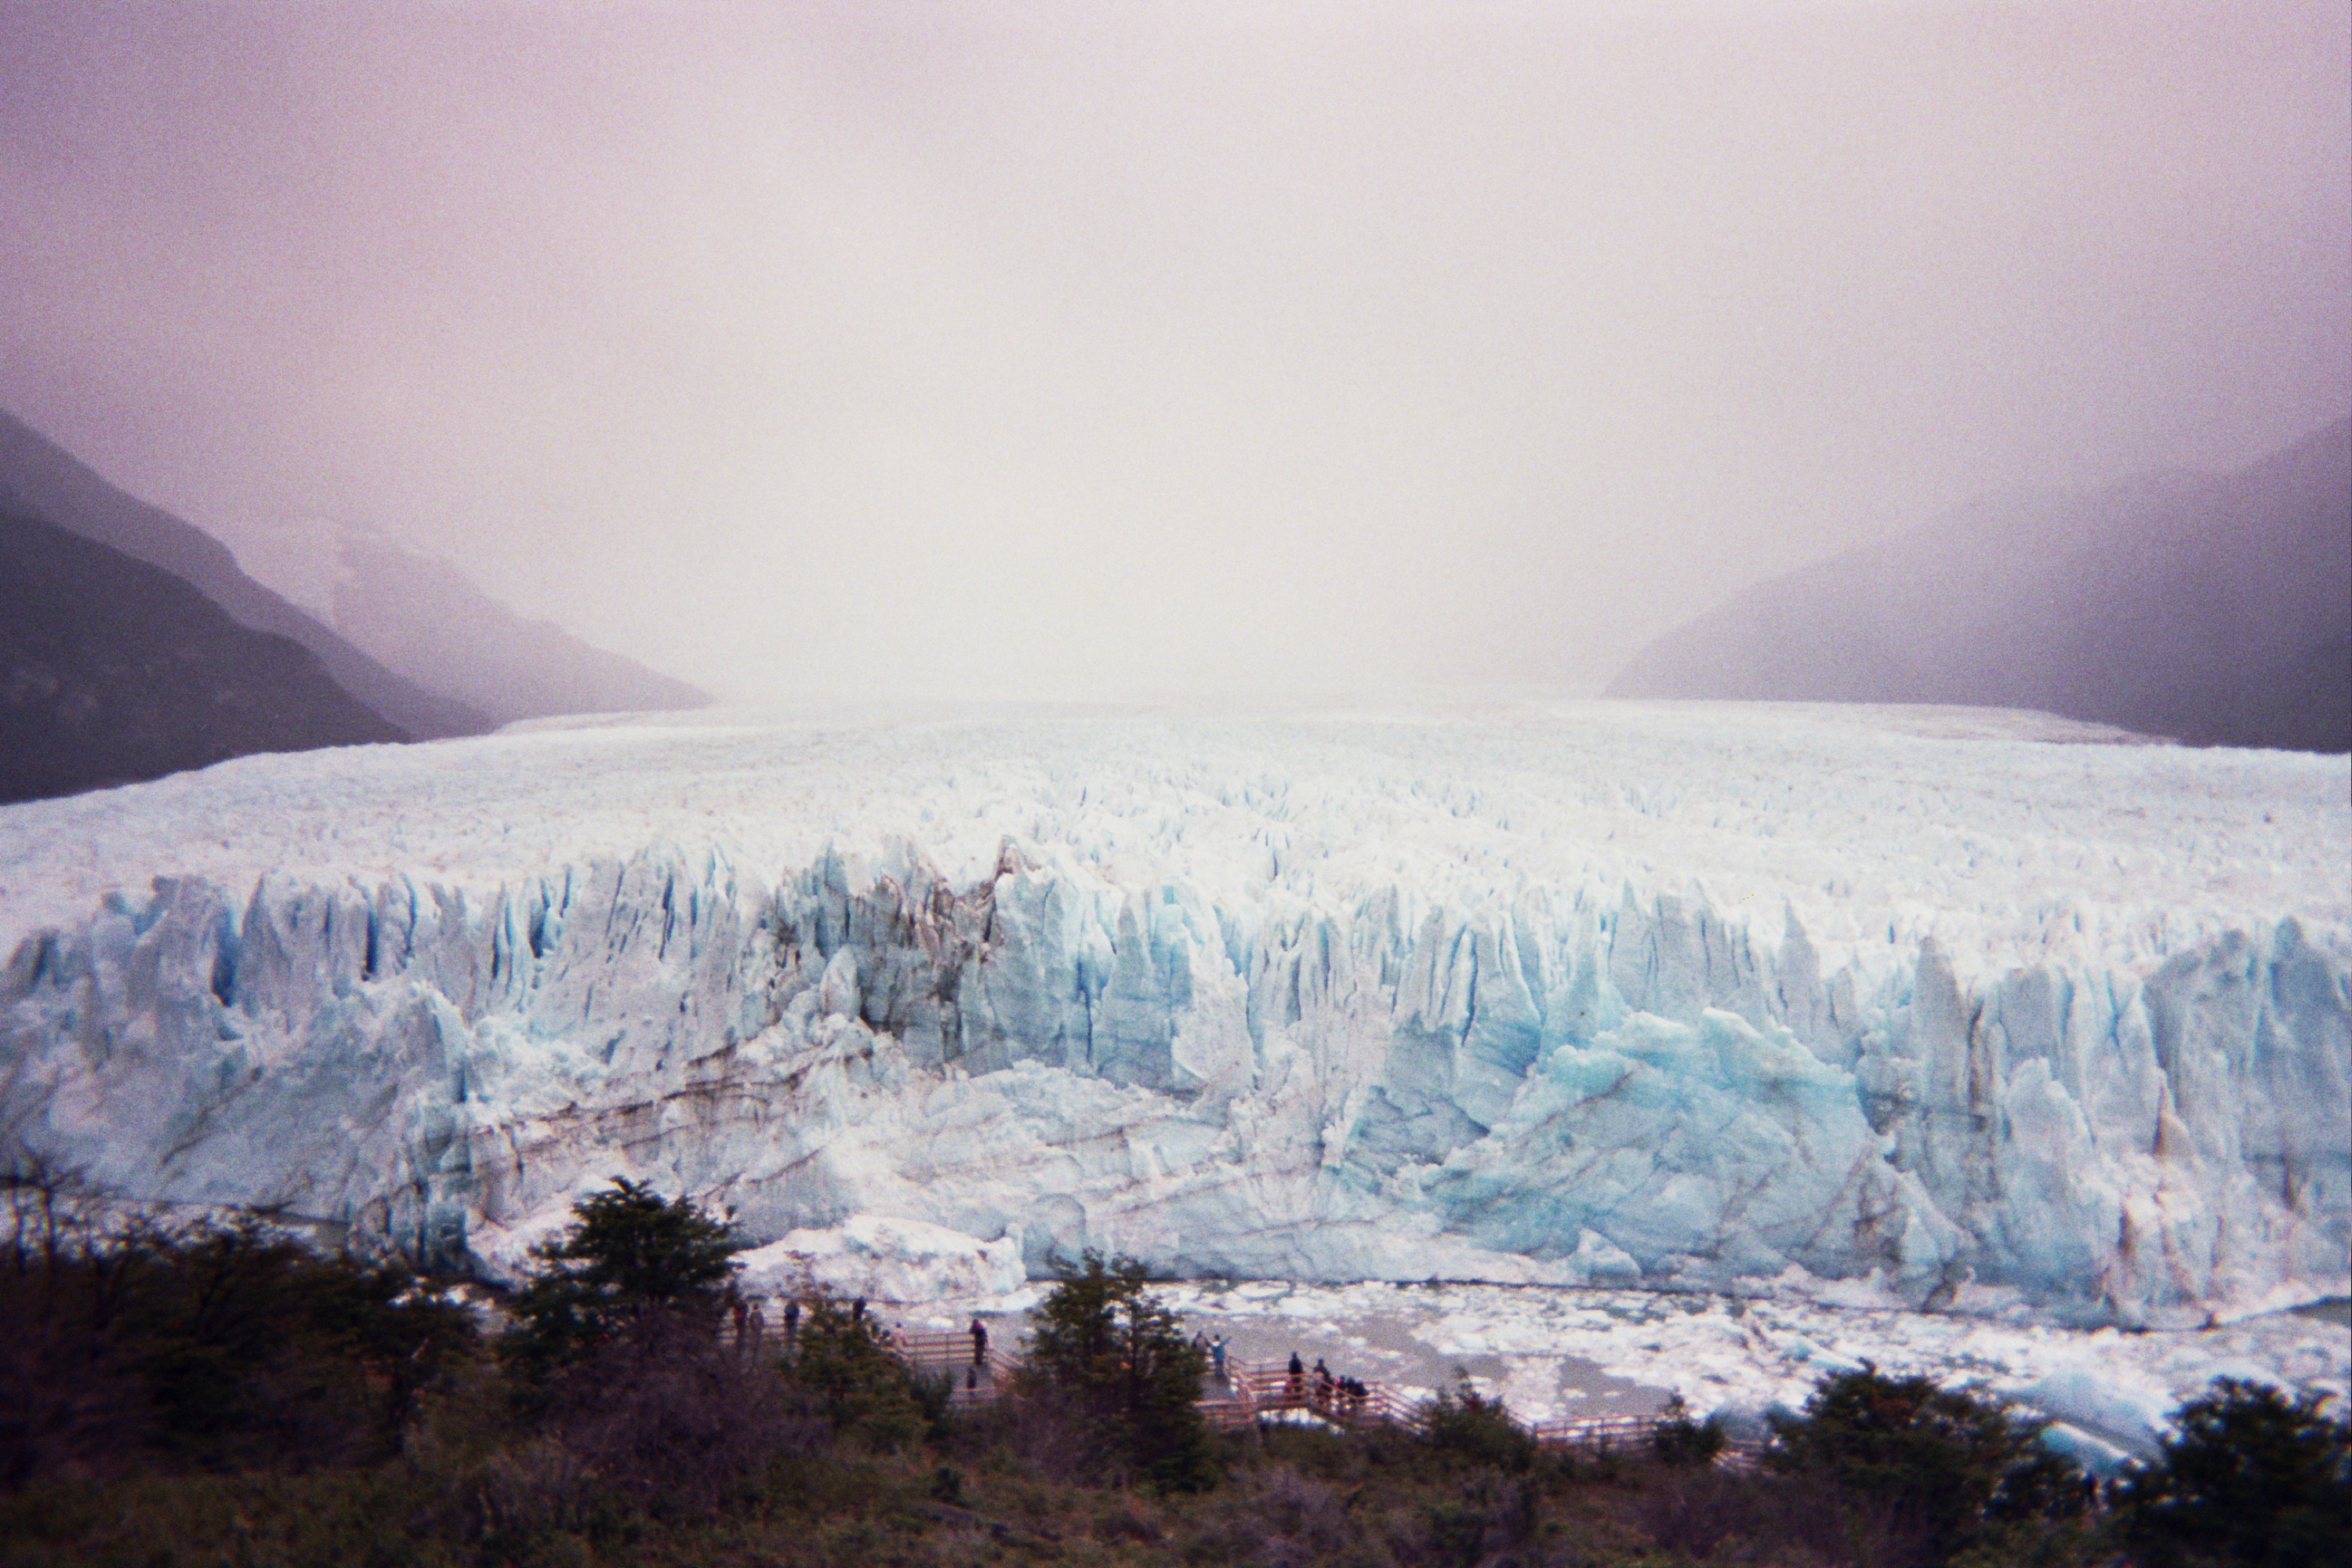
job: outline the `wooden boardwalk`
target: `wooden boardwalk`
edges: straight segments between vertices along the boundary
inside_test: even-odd
[[[1005,1390],[1019,1361],[992,1345],[979,1352],[968,1331],[917,1332],[893,1330],[887,1342],[893,1350],[917,1372],[936,1376],[945,1374],[952,1380],[953,1398],[960,1403],[973,1403],[995,1398]]]
[[[1416,1433],[1426,1426],[1429,1401],[1407,1397],[1391,1384],[1360,1382],[1355,1389],[1309,1372],[1293,1376],[1286,1364],[1234,1365],[1224,1382],[1207,1381],[1200,1406],[1205,1419],[1215,1429],[1229,1430],[1298,1412],[1342,1429],[1377,1423]],[[1504,1417],[1545,1447],[1628,1452],[1648,1450],[1665,1417],[1653,1415],[1608,1415],[1559,1418],[1529,1425],[1504,1412]],[[1759,1446],[1728,1442],[1717,1462],[1738,1468],[1753,1465]]]
[[[1417,1434],[1425,1426],[1430,1401],[1380,1382],[1360,1382],[1352,1388],[1310,1371],[1293,1376],[1285,1363],[1233,1363],[1224,1379],[1205,1378],[1199,1408],[1211,1428],[1229,1432],[1268,1420],[1306,1416],[1344,1430],[1378,1424]],[[917,1372],[950,1378],[954,1401],[966,1404],[992,1401],[1008,1391],[1020,1362],[992,1343],[980,1350],[968,1331],[919,1331],[886,1326],[882,1342]],[[1628,1453],[1647,1450],[1666,1418],[1654,1415],[1606,1415],[1522,1422],[1505,1410],[1504,1417],[1545,1447]],[[1727,1443],[1717,1462],[1729,1468],[1753,1468],[1762,1446],[1750,1442]]]

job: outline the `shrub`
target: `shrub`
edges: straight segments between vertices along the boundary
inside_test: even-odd
[[[1897,1561],[1881,1508],[1860,1517],[1843,1506],[1832,1483],[1822,1479],[1731,1473],[1713,1468],[1676,1467],[1656,1474],[1636,1506],[1633,1514],[1655,1544],[1664,1550],[1693,1558],[1743,1557],[1724,1549],[1743,1545],[1748,1554],[1768,1561],[1793,1560],[1827,1565],[1853,1563],[1859,1544],[1874,1562]]]
[[[1511,1479],[1491,1472],[1469,1479],[1457,1496],[1424,1507],[1420,1517],[1426,1561],[1467,1568],[1476,1564],[1517,1561],[1513,1554],[1536,1540],[1540,1520],[1540,1493],[1535,1479],[1528,1477]]]
[[[520,1324],[499,1346],[509,1365],[534,1381],[581,1355],[630,1318],[650,1309],[704,1316],[715,1336],[720,1310],[731,1295],[735,1254],[750,1244],[684,1197],[665,1201],[648,1186],[615,1177],[611,1189],[591,1194],[574,1205],[574,1222],[561,1237],[531,1249],[536,1263],[513,1305]]]
[[[1213,1485],[1218,1475],[1210,1438],[1196,1406],[1205,1363],[1172,1313],[1144,1289],[1146,1268],[1132,1258],[1109,1260],[1089,1250],[1078,1270],[1065,1274],[1035,1312],[1028,1366],[1032,1379],[1082,1414],[1119,1455],[1158,1489],[1197,1492]]]
[[[781,1452],[805,1452],[830,1436],[824,1418],[775,1365],[747,1346],[718,1344],[699,1323],[669,1308],[643,1310],[556,1375],[550,1392],[545,1426],[550,1434],[602,1478],[656,1511],[710,1509],[731,1485]]]
[[[398,1265],[319,1253],[257,1215],[170,1230],[142,1226],[110,1234],[92,1225],[50,1228],[37,1247],[25,1247],[20,1214],[16,1241],[0,1268],[0,1314],[11,1326],[0,1347],[0,1485],[20,1485],[37,1477],[119,1473],[138,1457],[214,1469],[277,1464],[297,1468],[374,1458],[399,1446],[417,1394],[474,1341],[472,1318]]]
[[[1776,1439],[1767,1459],[1779,1471],[1829,1479],[1852,1499],[1870,1500],[1891,1510],[1896,1530],[1916,1529],[1926,1561],[1940,1563],[2009,1521],[2078,1515],[2087,1497],[2081,1472],[2042,1447],[2039,1439],[2048,1422],[2020,1418],[2000,1403],[1964,1390],[1943,1389],[1926,1377],[1893,1378],[1866,1364],[1860,1371],[1832,1373],[1818,1385],[1801,1417],[1772,1417]]]
[[[1671,1396],[1653,1434],[1653,1451],[1661,1462],[1672,1466],[1711,1464],[1726,1446],[1726,1436],[1719,1423],[1713,1419],[1702,1424],[1692,1419],[1686,1404],[1679,1394]]]
[[[820,1296],[806,1302],[789,1369],[792,1379],[813,1396],[816,1407],[835,1430],[883,1453],[897,1452],[919,1441],[943,1413],[952,1384],[944,1377],[923,1378],[885,1344],[877,1320]]]
[[[976,1467],[1003,1467],[1052,1484],[1085,1484],[1123,1468],[1117,1455],[1107,1455],[1102,1433],[1093,1415],[1076,1401],[1032,1378],[1016,1380],[1014,1395],[967,1409],[946,1436],[954,1455]]]
[[[2143,1561],[2158,1568],[2203,1563],[2286,1568],[2333,1560],[2342,1553],[2352,1520],[2352,1422],[2324,1416],[2320,1395],[2290,1398],[2273,1387],[2224,1378],[2176,1413],[2176,1435],[2165,1443],[2159,1459],[2127,1475],[2116,1489],[2117,1534]]]
[[[1511,1416],[1502,1399],[1482,1396],[1465,1375],[1459,1374],[1455,1388],[1440,1392],[1423,1410],[1421,1426],[1424,1441],[1432,1447],[1465,1462],[1513,1473],[1523,1473],[1532,1466],[1538,1451],[1535,1437]]]

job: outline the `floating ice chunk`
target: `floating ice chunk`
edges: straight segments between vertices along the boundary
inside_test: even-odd
[[[1825,1373],[1862,1371],[1862,1362],[1850,1355],[1826,1349],[1808,1339],[1800,1336],[1785,1341],[1780,1348],[1792,1363]]]
[[[2074,1364],[2061,1367],[2009,1392],[2016,1403],[2044,1413],[2130,1453],[2145,1457],[2154,1454],[2169,1427],[2169,1412],[2175,1402],[2169,1390],[2109,1366]]]
[[[2069,1459],[2091,1475],[2104,1478],[2117,1475],[2135,1458],[2145,1458],[2146,1454],[2119,1447],[2063,1421],[2056,1421],[2044,1429],[2040,1440],[2044,1447],[2063,1458]]]

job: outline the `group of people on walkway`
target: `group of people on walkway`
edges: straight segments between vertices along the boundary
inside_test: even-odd
[[[1288,1357],[1286,1384],[1286,1403],[1300,1405],[1329,1418],[1347,1420],[1361,1414],[1371,1394],[1370,1386],[1356,1377],[1335,1375],[1319,1356],[1310,1369],[1295,1351]],[[1222,1334],[1213,1337],[1197,1331],[1191,1342],[1203,1357],[1211,1379],[1218,1384],[1230,1385],[1227,1337]]]
[[[1319,1356],[1309,1368],[1295,1350],[1287,1361],[1286,1392],[1289,1401],[1337,1420],[1361,1415],[1370,1392],[1367,1384],[1355,1377],[1335,1375]],[[1228,1336],[1195,1331],[1191,1344],[1202,1356],[1210,1378],[1218,1384],[1231,1385]],[[964,1377],[968,1388],[975,1388],[989,1373],[990,1332],[982,1318],[973,1315],[967,1331],[971,1344],[971,1362]],[[782,1346],[788,1357],[795,1351],[802,1311],[799,1300],[786,1299],[782,1312]],[[887,1348],[897,1350],[902,1342],[897,1331],[885,1327],[877,1337]],[[863,1323],[866,1318],[866,1301],[861,1297],[851,1304],[851,1322]],[[739,1308],[738,1332],[743,1328]]]
[[[1287,1363],[1287,1386],[1290,1398],[1304,1401],[1312,1410],[1331,1418],[1351,1418],[1361,1414],[1370,1393],[1369,1385],[1351,1376],[1335,1376],[1318,1355],[1310,1372],[1294,1350]]]

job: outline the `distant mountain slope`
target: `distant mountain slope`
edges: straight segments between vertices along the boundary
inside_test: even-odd
[[[417,557],[380,538],[345,530],[340,546],[341,572],[331,581],[332,623],[340,634],[412,680],[478,708],[497,722],[562,714],[685,709],[708,705],[707,693],[581,640],[550,621],[522,619],[446,563]]]
[[[316,657],[330,677],[366,707],[415,739],[480,732],[493,727],[486,714],[395,674],[310,616],[242,573],[230,551],[193,525],[121,491],[56,444],[5,413],[0,413],[0,506],[15,498],[19,511],[30,513],[178,577],[248,628],[289,637]]]
[[[192,586],[164,571],[28,514],[21,506],[0,504],[0,802],[19,801],[148,779],[255,752],[399,741],[406,737],[341,689],[310,652],[290,638],[242,626]]]
[[[2091,497],[2038,494],[1984,500],[1886,544],[1854,552],[1757,587],[1644,648],[1609,688],[1609,696],[1960,703],[2032,708],[2198,742],[2341,752],[2352,746],[2352,420],[2332,426],[2233,476],[2147,476]]]

